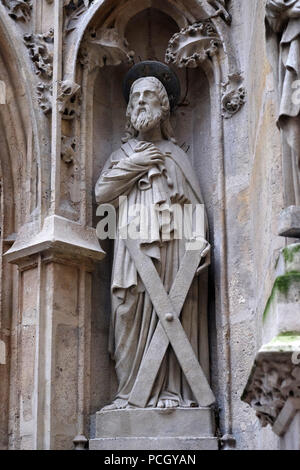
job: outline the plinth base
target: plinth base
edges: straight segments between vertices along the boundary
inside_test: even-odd
[[[185,450],[189,451],[204,450],[218,450],[218,438],[159,438],[161,437],[151,438],[103,438],[91,439],[89,445],[89,450],[124,450],[122,451],[131,450]]]
[[[300,238],[300,206],[291,206],[286,209],[282,211],[279,221],[279,235],[290,238]]]
[[[92,450],[218,450],[218,439],[214,437],[215,433],[214,418],[212,409],[208,408],[194,408],[156,409],[127,409],[121,410],[101,411],[96,414],[96,438],[90,440],[89,447]]]

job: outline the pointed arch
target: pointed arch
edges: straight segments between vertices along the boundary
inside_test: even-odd
[[[6,103],[0,106],[0,135],[2,135],[2,142],[6,142],[6,151],[0,151],[2,162],[4,197],[7,198],[5,188],[10,186],[14,192],[15,224],[15,230],[28,221],[31,212],[37,207],[39,213],[44,214],[47,208],[47,200],[45,196],[49,189],[50,183],[48,176],[50,163],[48,157],[50,153],[47,119],[38,105],[36,89],[36,82],[32,80],[32,72],[30,59],[21,35],[17,34],[14,22],[6,13],[1,11],[4,7],[0,3],[0,78],[5,83],[6,95]],[[32,175],[30,186],[26,172]]]
[[[187,24],[191,24],[211,17],[216,30],[222,41],[223,47],[226,54],[226,68],[229,74],[236,73],[239,68],[236,59],[236,55],[234,51],[228,26],[221,17],[216,16],[216,10],[205,0],[166,0],[162,3],[157,0],[126,0],[125,2],[121,0],[99,0],[92,4],[86,12],[76,19],[65,40],[64,79],[72,82],[76,82],[76,67],[80,45],[85,33],[89,27],[98,28],[103,26],[107,27],[111,25],[113,21],[117,21],[118,27],[124,32],[129,20],[138,13],[148,8],[156,8],[163,12],[167,12],[177,24],[179,30]]]

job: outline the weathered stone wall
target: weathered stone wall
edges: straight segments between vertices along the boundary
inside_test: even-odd
[[[282,208],[282,198],[281,153],[279,132],[276,127],[276,97],[272,73],[266,53],[264,15],[264,0],[247,2],[243,1],[232,1],[233,32],[234,44],[237,49],[247,89],[247,102],[242,112],[228,123],[228,133],[231,137],[226,140],[226,182],[228,190],[227,209],[229,231],[228,244],[230,305],[232,361],[232,383],[233,433],[237,440],[237,446],[246,449],[276,448],[276,439],[274,434],[261,430],[253,411],[248,406],[241,403],[239,399],[245,385],[256,351],[261,345],[262,314],[272,287],[275,264],[279,250],[284,244],[284,239],[277,237],[277,222],[279,213]]]

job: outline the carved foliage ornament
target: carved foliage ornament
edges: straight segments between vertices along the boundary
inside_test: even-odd
[[[37,86],[37,92],[38,102],[43,112],[47,114],[51,111],[52,89],[52,84],[51,82],[53,74],[53,50],[54,34],[53,29],[50,29],[48,33],[42,34],[28,34],[24,35],[24,42],[29,52],[29,57],[33,63],[36,75],[39,76],[42,81]]]
[[[227,83],[222,84],[223,88],[222,105],[223,112],[223,116],[227,119],[231,117],[238,112],[245,103],[246,99],[246,91],[242,84],[243,79],[241,74],[233,74],[229,75],[229,79]]]
[[[41,82],[37,85],[37,92],[38,102],[40,107],[44,113],[45,114],[51,113],[50,112],[52,108],[52,84],[49,83],[49,84]]]
[[[183,29],[178,33],[177,33],[170,39],[166,53],[165,59],[167,63],[173,63],[182,68],[183,67],[195,68],[202,64],[206,60],[216,54],[221,41],[213,25],[210,21],[203,21],[205,22],[200,22]]]
[[[71,31],[75,29],[76,23],[83,13],[91,6],[92,0],[64,0],[65,16],[66,16],[65,20],[64,31],[67,35]]]
[[[300,367],[293,364],[291,354],[282,354],[277,357],[268,357],[267,355],[256,361],[255,369],[250,381],[247,386],[242,398],[247,403],[254,409],[263,427],[269,425],[273,426],[280,413],[289,397],[300,398]]]
[[[79,92],[80,86],[74,82],[66,80],[60,83],[60,90],[58,98],[59,104],[59,110],[62,115],[62,118],[66,120],[70,120],[74,119],[76,115],[79,116],[80,102],[81,97]]]
[[[92,4],[93,0],[63,0],[63,2],[65,17],[64,31],[66,34],[75,29],[76,23],[80,17],[89,7]],[[51,4],[55,1],[53,0],[47,0],[48,3]]]
[[[10,17],[17,21],[22,21],[26,22],[30,20],[31,16],[32,2],[32,0],[2,0],[2,2],[7,9],[8,9],[8,13]]]
[[[101,29],[97,32],[93,31],[89,31],[83,43],[81,50],[81,62],[88,65],[90,71],[97,67],[102,67],[106,65],[118,65],[122,63],[133,63],[134,51],[129,50],[128,43],[126,39],[120,36],[116,29],[111,28],[109,29]]]
[[[76,148],[77,142],[75,137],[71,137],[65,136],[63,134],[62,138],[61,157],[63,161],[67,164],[69,164],[73,163],[76,155]]]
[[[29,51],[29,55],[34,65],[35,69],[35,73],[43,78],[48,79],[52,79],[53,69],[53,47],[54,33],[52,28],[48,33],[42,34],[28,34],[24,35],[24,40],[25,44]]]

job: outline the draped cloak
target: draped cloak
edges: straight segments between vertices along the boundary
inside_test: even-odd
[[[300,8],[299,11],[299,17],[287,18],[285,15],[289,9],[300,7],[300,0],[268,0],[266,8],[267,14],[267,22],[273,34],[269,34],[270,50],[270,57],[274,56],[274,45],[276,48],[276,42],[279,44],[277,56],[273,65],[279,84],[279,92],[280,100],[278,126],[282,130],[291,152],[292,174],[291,183],[294,187],[294,199],[291,204],[300,205],[300,99],[299,86],[300,82],[296,83],[300,78]]]
[[[145,239],[139,241],[141,249],[152,259],[167,292],[170,290],[185,252],[186,240],[173,238],[166,241],[162,240],[162,216],[169,206],[180,201],[180,204],[204,204],[197,179],[185,152],[172,142],[165,140],[154,144],[166,156],[164,164],[143,166],[136,164],[130,160],[130,155],[147,144],[133,139],[111,155],[100,176],[95,189],[97,203],[112,203],[119,212],[118,201],[119,196],[127,196],[128,208],[138,203],[148,208],[155,206],[158,210],[148,212],[152,233]],[[143,358],[147,350],[159,319],[136,269],[118,229],[114,245],[114,258],[112,271],[111,292],[112,306],[110,336],[110,354],[114,360],[119,386],[116,398],[119,407],[126,407]],[[206,315],[207,305],[207,277],[205,273],[194,279],[181,313],[181,322],[196,355],[199,359],[206,374],[208,375],[208,348]],[[197,405],[170,345],[160,369],[147,406],[155,408],[160,399],[176,400],[179,406],[193,406]],[[125,224],[129,223],[130,215],[125,214]],[[195,227],[195,218],[190,223]]]

